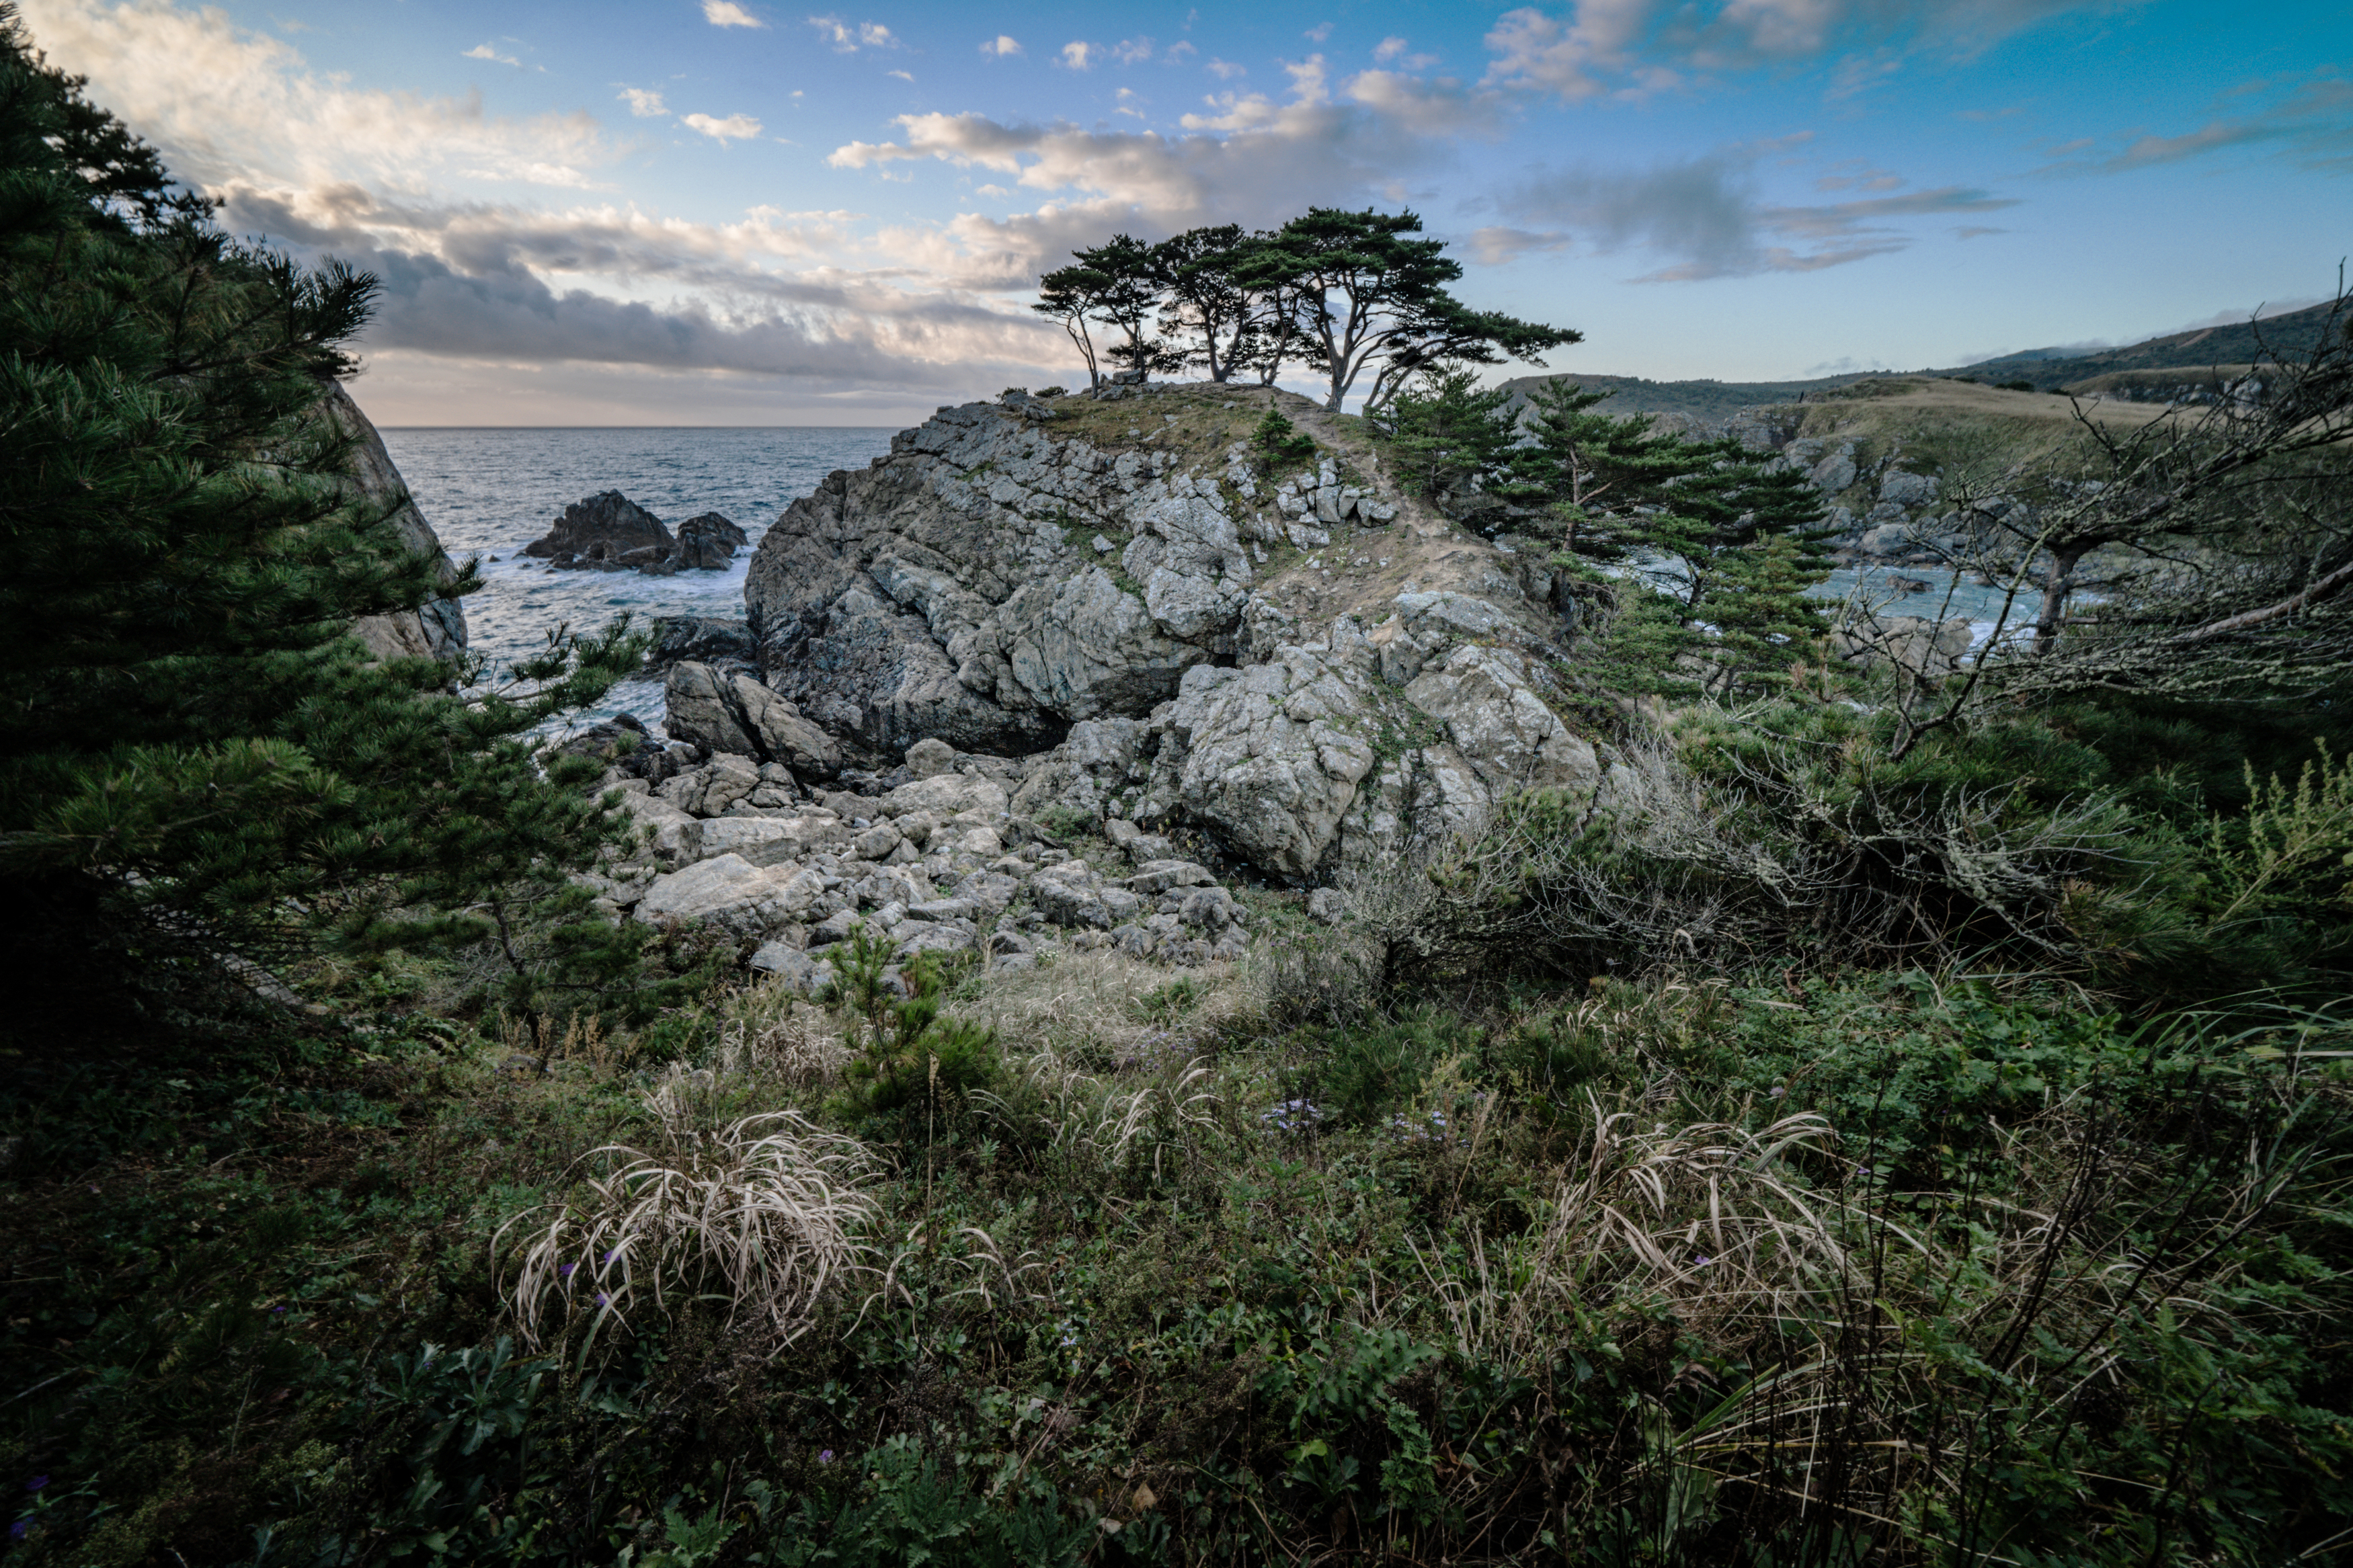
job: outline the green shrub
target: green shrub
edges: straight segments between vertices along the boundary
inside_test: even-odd
[[[921,954],[893,973],[892,940],[860,926],[834,952],[837,984],[847,1016],[852,1057],[843,1072],[859,1110],[870,1115],[902,1112],[920,1105],[936,1113],[960,1112],[968,1091],[994,1082],[998,1068],[993,1031],[944,1015],[942,962],[936,953]]]
[[[1008,1502],[992,1500],[908,1436],[891,1437],[843,1470],[865,1479],[852,1495],[837,1502],[821,1493],[805,1498],[799,1511],[783,1521],[765,1561],[795,1568],[836,1565],[839,1568],[905,1568],[928,1563],[969,1565],[973,1568],[1072,1568],[1102,1533],[1081,1520],[1063,1518],[1053,1487],[1034,1481],[1019,1489]]]
[[[1313,437],[1299,430],[1271,403],[1265,414],[1252,432],[1251,441],[1258,453],[1261,468],[1268,470],[1285,464],[1313,460],[1316,450]]]
[[[1477,1056],[1486,1038],[1485,1031],[1451,1010],[1436,1007],[1410,1008],[1399,1018],[1332,1026],[1323,1034],[1324,1058],[1314,1070],[1313,1100],[1324,1110],[1355,1125],[1368,1125],[1411,1101],[1432,1069],[1450,1058]]]

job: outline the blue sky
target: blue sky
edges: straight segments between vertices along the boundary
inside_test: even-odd
[[[1585,332],[1552,367],[1660,377],[1766,378],[1946,364],[2043,343],[2118,342],[2326,294],[2353,244],[2353,9],[2341,5],[2027,0],[1579,0],[1566,4],[992,7],[884,1],[843,9],[754,0],[639,0],[634,4],[23,0],[34,39],[218,198],[234,227],[372,267],[387,284],[357,395],[385,424],[886,424],[1004,386],[1075,379],[1062,338],[1023,309],[1038,271],[1119,229],[1152,238],[1202,222],[1270,226],[1312,204],[1412,208],[1466,260],[1465,297]]]

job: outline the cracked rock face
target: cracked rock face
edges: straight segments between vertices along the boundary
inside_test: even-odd
[[[1082,438],[1055,440],[1042,424],[1000,405],[954,407],[896,439],[892,455],[860,472],[838,472],[786,511],[764,538],[749,570],[745,597],[768,685],[864,754],[889,760],[927,737],[964,750],[1018,755],[1051,746],[1076,721],[1140,716],[1173,695],[1187,668],[1234,654],[1253,566],[1216,479],[1163,471],[1147,453],[1108,454]],[[1092,542],[1099,536],[1119,546],[1116,574]]]
[[[1376,753],[1359,732],[1367,710],[1363,678],[1299,647],[1282,647],[1271,661],[1237,669],[1203,668],[1189,672],[1178,697],[1162,721],[1164,731],[1151,790],[1160,816],[1177,812],[1212,830],[1242,857],[1267,870],[1290,878],[1311,876],[1324,858],[1361,782],[1373,767]]]
[[[378,432],[339,382],[326,381],[322,386],[317,416],[353,442],[344,480],[351,492],[372,508],[388,510],[396,535],[404,548],[431,557],[438,582],[454,584],[459,574],[410,495]],[[363,617],[353,623],[353,631],[377,658],[427,657],[453,662],[466,652],[468,633],[461,600],[435,597],[415,610]]]

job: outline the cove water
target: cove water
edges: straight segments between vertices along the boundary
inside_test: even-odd
[[[684,615],[741,618],[751,547],[738,551],[728,570],[650,578],[638,574],[555,570],[521,555],[522,547],[544,534],[565,506],[606,489],[617,489],[671,526],[705,511],[717,510],[745,529],[754,548],[780,512],[837,468],[858,468],[888,451],[896,426],[877,427],[638,428],[385,428],[379,433],[422,512],[454,561],[480,556],[486,586],[464,601],[470,650],[490,659],[486,678],[499,679],[512,662],[543,649],[547,634],[561,625],[591,633],[626,609],[643,626],[658,616]],[[590,718],[626,710],[653,727],[664,717],[659,680],[623,682]]]

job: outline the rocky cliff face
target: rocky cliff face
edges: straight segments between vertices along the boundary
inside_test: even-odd
[[[434,557],[442,582],[455,582],[459,573],[417,506],[376,431],[340,383],[328,382],[321,396],[320,414],[354,441],[349,479],[359,495],[375,505],[392,508],[394,523],[404,546]],[[427,657],[453,661],[464,653],[468,637],[461,603],[453,597],[430,600],[417,611],[361,618],[353,630],[379,658]]]
[[[885,773],[917,742],[1006,760],[1014,820],[1073,810],[1139,833],[1190,833],[1225,860],[1295,885],[1350,879],[1366,867],[1484,826],[1500,799],[1526,788],[1565,789],[1593,804],[1624,784],[1614,763],[1558,715],[1552,575],[1510,548],[1480,541],[1396,489],[1355,423],[1263,389],[1198,385],[946,407],[863,472],[836,472],[768,531],[751,565],[745,597],[767,688],[789,712],[838,739],[847,763]],[[1318,444],[1314,461],[1261,472],[1247,439],[1271,395]],[[673,677],[674,708],[710,738],[704,676]],[[782,757],[740,721],[747,758]],[[758,701],[736,686],[729,701],[746,715]],[[817,770],[803,759],[788,769],[807,784]]]

